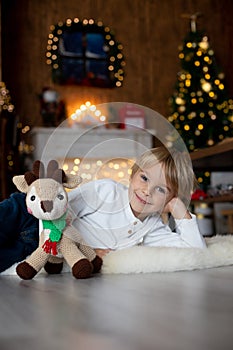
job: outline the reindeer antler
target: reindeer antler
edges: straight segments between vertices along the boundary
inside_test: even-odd
[[[47,176],[48,178],[52,178],[54,173],[59,167],[58,162],[56,160],[53,160],[49,161],[47,168]]]
[[[44,165],[41,161],[37,160],[33,163],[33,168],[32,172],[38,177],[36,178],[44,178],[45,174],[45,170]]]
[[[47,168],[47,177],[50,178],[51,178],[60,183],[62,183],[66,182],[67,178],[65,172],[61,169],[60,169],[57,161],[55,160],[51,160],[48,165]]]
[[[60,183],[64,183],[67,181],[67,177],[64,171],[65,170],[60,169],[59,166],[58,162],[56,160],[52,160],[48,163],[47,170],[47,174],[46,178],[51,178]],[[38,179],[45,178],[45,170],[44,165],[41,161],[37,160],[33,163],[33,170],[31,171],[27,171],[24,176],[25,180],[28,185],[30,185],[35,181]]]
[[[28,185],[32,184],[35,181],[40,178],[43,178],[45,173],[44,167],[43,163],[38,160],[33,163],[33,170],[25,173],[24,177]]]

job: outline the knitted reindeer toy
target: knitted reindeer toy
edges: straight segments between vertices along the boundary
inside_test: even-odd
[[[24,175],[14,176],[13,181],[19,191],[26,193],[26,204],[28,212],[42,221],[43,229],[40,235],[40,240],[39,247],[24,261],[18,264],[16,268],[16,272],[21,278],[26,280],[31,279],[44,267],[47,273],[61,273],[63,265],[63,258],[71,268],[73,276],[78,279],[88,278],[92,274],[100,271],[102,264],[102,259],[96,255],[95,251],[87,245],[74,227],[69,223],[70,219],[67,212],[68,204],[68,197],[65,188],[74,188],[81,183],[81,178],[78,176],[65,174],[63,170],[59,168],[58,164],[55,160],[51,160],[47,167],[47,177],[43,163],[39,161],[35,161],[33,165],[33,171],[24,173]]]

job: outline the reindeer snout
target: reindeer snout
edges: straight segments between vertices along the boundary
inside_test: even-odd
[[[44,200],[46,201],[41,201],[41,207],[44,212],[51,212],[53,208],[53,201],[52,201]]]

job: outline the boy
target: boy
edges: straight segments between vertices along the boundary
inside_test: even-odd
[[[174,150],[168,150],[164,147],[158,147],[144,153],[133,166],[130,180],[129,188],[117,182],[107,179],[93,181],[83,185],[69,193],[69,203],[75,217],[73,223],[88,244],[95,248],[98,255],[103,256],[111,250],[127,248],[139,244],[143,244],[149,246],[192,247],[205,248],[205,242],[199,231],[195,216],[189,212],[187,208],[195,182],[195,178],[191,163],[186,155]],[[163,223],[162,217],[163,213],[171,213],[176,225],[176,232],[172,231],[168,224]]]

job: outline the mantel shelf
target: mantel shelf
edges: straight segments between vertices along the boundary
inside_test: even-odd
[[[225,195],[212,197],[208,197],[204,199],[198,200],[191,200],[192,204],[203,203],[208,203],[208,204],[224,202],[233,202],[233,194],[231,195]]]
[[[116,157],[129,158],[136,158],[140,155],[147,149],[152,147],[153,133],[149,130],[140,130],[136,128],[126,130],[99,128],[98,127],[86,129],[62,127],[54,128],[46,128],[36,127],[31,130],[31,135],[34,147],[34,159],[38,159],[43,160],[46,164],[49,159],[83,158],[112,158]]]
[[[218,144],[204,149],[200,149],[191,153],[190,154],[194,169],[201,171],[205,170],[212,171],[233,171],[233,138],[228,138]]]
[[[207,157],[213,156],[217,154],[224,153],[229,151],[233,151],[233,138],[230,138],[226,139],[220,143],[205,149],[200,149],[191,153],[190,154],[191,160],[201,159]]]
[[[215,145],[208,148],[198,150],[191,153],[190,155],[193,165],[194,171],[209,171],[213,172],[215,171],[220,172],[224,171],[233,172],[233,138],[229,138]],[[209,204],[210,206],[216,203],[228,203],[226,202],[233,203],[233,194],[224,195],[212,197],[208,197],[204,199],[200,200],[192,200],[191,202],[192,204],[205,203]]]

